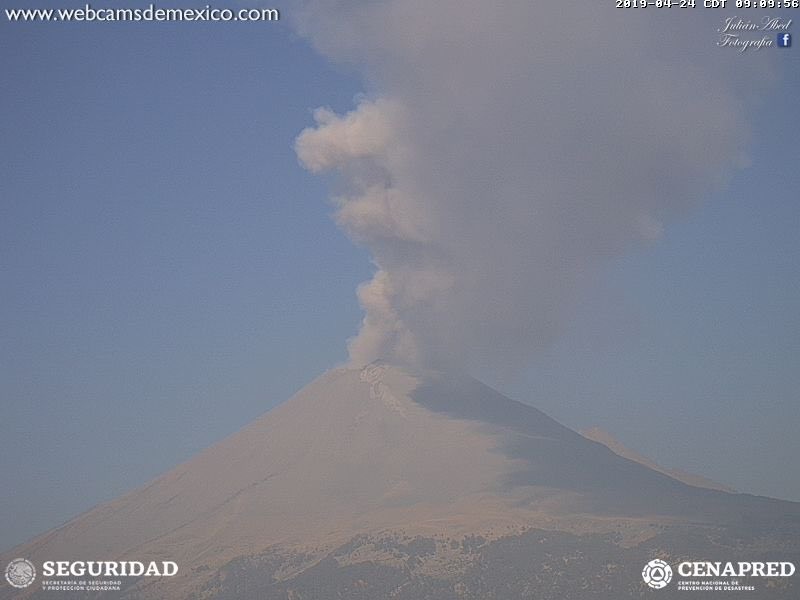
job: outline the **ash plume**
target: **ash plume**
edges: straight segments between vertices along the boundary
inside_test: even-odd
[[[317,0],[302,3],[296,26],[326,57],[354,66],[363,76],[368,90],[352,111],[341,115],[321,107],[314,114],[315,124],[298,135],[295,151],[310,172],[334,171],[340,175],[344,193],[334,198],[336,222],[353,240],[369,249],[376,268],[374,277],[359,288],[358,297],[366,316],[349,346],[352,363],[363,364],[379,358],[402,364],[470,367],[474,364],[514,364],[551,343],[568,316],[574,297],[602,263],[662,236],[665,225],[704,198],[746,161],[748,84],[770,78],[769,60],[731,53],[714,46],[715,16],[678,16],[660,11],[614,10],[611,5],[584,0],[568,3],[389,0],[366,2]]]

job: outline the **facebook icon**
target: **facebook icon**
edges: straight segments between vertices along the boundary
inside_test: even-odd
[[[781,33],[777,35],[777,43],[778,47],[786,48],[791,47],[792,43],[792,38],[791,34],[787,33]]]

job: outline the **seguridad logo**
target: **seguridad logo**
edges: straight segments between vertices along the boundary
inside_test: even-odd
[[[168,577],[176,575],[179,569],[177,563],[170,561],[164,561],[160,563],[153,561],[147,564],[136,561],[48,561],[43,563],[42,573],[43,577],[82,577],[86,576],[95,577]]]
[[[36,579],[36,570],[34,565],[29,560],[22,558],[18,558],[11,561],[7,566],[5,570],[5,577],[9,584],[14,587],[19,589],[28,587]]]

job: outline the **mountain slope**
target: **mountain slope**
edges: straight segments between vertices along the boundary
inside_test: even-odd
[[[689,522],[711,528],[738,526],[744,521],[767,532],[800,522],[800,504],[691,487],[625,458],[561,425],[534,408],[509,399],[470,378],[429,374],[418,376],[378,363],[361,370],[337,369],[323,375],[286,402],[238,432],[140,489],[96,508],[8,553],[2,561],[21,555],[37,563],[47,560],[173,560],[182,567],[173,580],[141,582],[128,592],[131,597],[226,597],[225,570],[250,565],[259,576],[273,568],[269,585],[348,564],[377,563],[401,579],[409,568],[396,572],[395,550],[388,559],[374,540],[387,538],[389,547],[406,547],[414,540],[430,551],[419,559],[432,574],[450,573],[463,555],[443,550],[476,535],[486,543],[536,530],[562,531],[564,535],[614,534],[622,544],[639,543],[661,533],[665,527]],[[0,598],[12,597],[10,587],[0,588]],[[289,591],[272,588],[276,597],[289,597]]]
[[[736,493],[735,489],[725,485],[708,479],[704,477],[676,469],[669,469],[662,466],[626,447],[607,432],[597,427],[593,427],[579,432],[586,438],[604,445],[621,457],[631,460],[689,485],[732,493]]]

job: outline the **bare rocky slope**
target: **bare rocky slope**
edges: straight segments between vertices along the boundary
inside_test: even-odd
[[[675,560],[800,560],[800,504],[691,486],[619,455],[565,427],[530,406],[509,399],[471,378],[433,373],[418,376],[380,363],[361,369],[333,369],[247,427],[137,490],[96,508],[0,557],[3,565],[19,555],[39,565],[46,560],[172,560],[181,566],[175,578],[126,580],[124,590],[106,597],[195,599],[304,598],[418,599],[497,598],[628,598],[652,593],[641,580],[641,566],[653,557]],[[795,598],[794,578],[772,582],[752,597]],[[40,591],[35,585],[21,592],[2,583],[0,598],[69,596]],[[664,599],[677,591],[658,590]]]
[[[588,429],[580,431],[581,435],[591,440],[602,444],[618,455],[643,465],[677,480],[692,486],[734,493],[735,489],[722,483],[716,482],[702,476],[676,469],[666,468],[626,447],[609,433],[597,427],[593,427]]]

